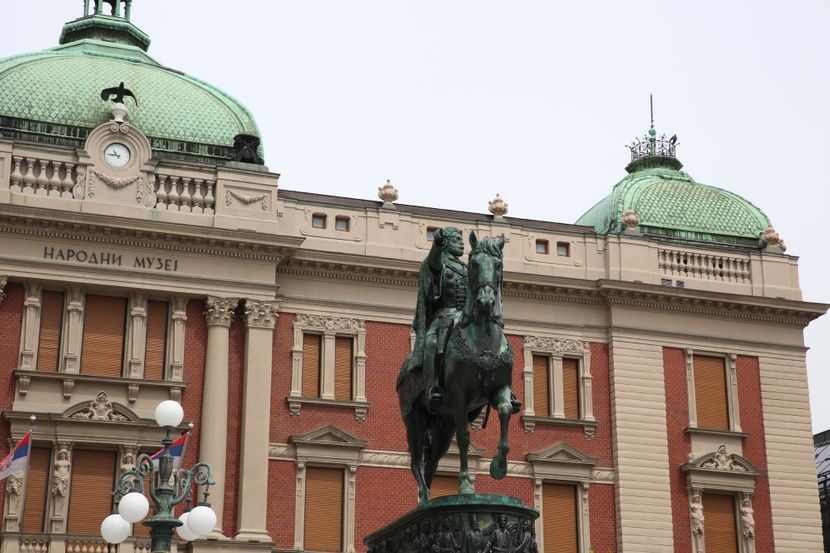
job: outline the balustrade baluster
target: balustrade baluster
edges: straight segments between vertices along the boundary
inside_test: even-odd
[[[74,163],[64,162],[65,175],[61,183],[61,197],[66,198],[72,198],[73,196],[72,191],[75,183],[73,177]]]
[[[182,185],[182,193],[180,197],[181,204],[180,211],[189,213],[192,211],[191,206],[191,199],[192,197],[189,190],[192,179],[188,177],[181,177]]]
[[[30,194],[34,194],[34,187],[36,180],[34,173],[34,164],[35,160],[30,158],[26,158],[26,162],[27,164],[23,178],[24,186],[23,193]]]
[[[158,188],[156,191],[156,196],[157,200],[156,207],[158,209],[166,209],[167,202],[168,198],[166,190],[166,185],[168,177],[166,175],[158,174],[157,177]]]
[[[49,180],[46,175],[47,171],[46,168],[49,161],[43,160],[38,160],[39,170],[38,174],[36,178],[36,184],[37,186],[36,195],[47,195],[48,193],[47,187]]]
[[[197,213],[201,214],[204,210],[204,198],[202,194],[202,185],[204,181],[199,179],[194,179],[193,184],[194,182],[193,209],[193,213]]]
[[[51,197],[61,197],[61,180],[59,175],[61,163],[59,162],[52,161],[48,164],[51,166],[52,174],[49,180],[49,186],[48,195]]]
[[[11,181],[10,190],[13,192],[21,192],[22,188],[23,176],[20,170],[20,166],[23,159],[19,156],[14,156],[13,159],[14,163],[14,167],[13,171],[11,175]]]
[[[205,206],[204,213],[211,215],[215,213],[214,208],[215,201],[213,191],[214,181],[206,181],[207,193],[205,197]]]
[[[178,204],[180,195],[177,189],[179,178],[175,176],[170,176],[170,189],[168,195],[169,203],[168,201],[167,209],[171,211],[179,211],[179,208]]]

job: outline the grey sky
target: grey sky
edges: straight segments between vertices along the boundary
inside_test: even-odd
[[[657,131],[679,135],[678,156],[695,180],[731,190],[751,200],[768,214],[793,255],[800,256],[801,283],[805,300],[830,302],[825,222],[830,205],[826,160],[830,145],[830,74],[827,70],[829,3],[821,1],[582,2],[459,0],[292,1],[134,0],[133,21],[154,39],[149,52],[161,62],[213,83],[243,101],[254,113],[264,137],[267,166],[280,174],[283,188],[375,199],[376,188],[389,177],[401,192],[401,202],[486,212],[487,200],[501,192],[514,216],[573,222],[623,177],[628,154],[623,145],[648,128],[648,93],[654,93]],[[35,3],[4,0],[4,20],[18,23],[5,26],[0,41],[0,57],[55,46],[62,23],[80,16],[83,0],[41,0]],[[806,333],[814,431],[830,428],[830,315],[810,325]]]

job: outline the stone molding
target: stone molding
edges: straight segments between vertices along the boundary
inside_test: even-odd
[[[278,302],[274,301],[246,300],[244,309],[248,328],[257,328],[274,330],[278,316]]]
[[[720,445],[717,451],[708,453],[690,460],[679,468],[686,474],[689,488],[735,493],[755,493],[755,479],[761,473],[745,458],[736,454],[730,454],[725,445]]]
[[[235,310],[239,302],[239,298],[208,296],[206,302],[206,310],[204,314],[207,322],[207,326],[221,325],[229,328],[233,319]]]

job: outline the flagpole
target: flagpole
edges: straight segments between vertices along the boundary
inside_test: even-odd
[[[25,509],[25,503],[26,493],[28,486],[28,474],[32,450],[32,440],[31,436],[33,432],[37,419],[36,415],[31,414],[29,418],[30,422],[29,430],[25,436],[24,434],[24,440],[28,435],[26,466],[24,472],[24,479],[21,497],[23,499],[22,503],[19,507],[20,510],[18,514],[18,531],[21,531]]]

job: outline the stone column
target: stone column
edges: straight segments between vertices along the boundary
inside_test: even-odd
[[[226,465],[226,444],[228,412],[228,372],[229,350],[229,330],[234,310],[238,303],[238,298],[228,298],[208,297],[206,315],[207,325],[207,345],[201,418],[200,449],[200,458],[211,464],[216,484],[211,488],[210,503],[217,516],[217,526],[209,538],[224,538],[222,531]]]
[[[247,325],[245,361],[242,430],[242,448],[240,464],[239,513],[239,531],[235,538],[239,540],[268,542],[272,541],[266,530],[266,515],[268,503],[268,456],[270,416],[273,333],[277,317],[277,303],[273,301],[261,301],[247,300],[245,309]]]

